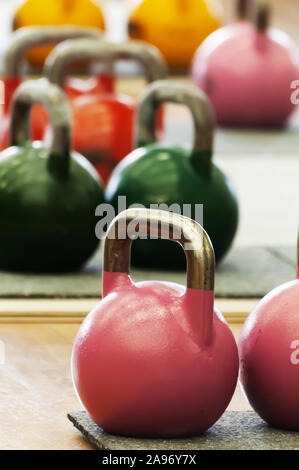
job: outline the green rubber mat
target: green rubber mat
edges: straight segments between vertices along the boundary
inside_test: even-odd
[[[234,248],[221,265],[217,268],[216,277],[216,297],[221,298],[255,298],[262,297],[272,289],[295,278],[296,261],[296,250],[291,248]],[[19,274],[0,272],[0,298],[97,298],[101,296],[101,254],[99,250],[95,256],[82,271],[76,273],[51,275]],[[170,272],[142,271],[132,269],[131,275],[135,281],[150,280],[163,280],[185,284],[185,272]]]
[[[247,412],[227,411],[217,423],[204,434],[202,436],[186,439],[140,439],[115,436],[106,433],[91,420],[86,412],[71,413],[67,417],[83,435],[91,445],[100,450],[299,450],[299,433],[285,431],[273,428],[269,426],[264,422],[253,412]]]

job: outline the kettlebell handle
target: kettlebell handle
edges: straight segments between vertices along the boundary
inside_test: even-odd
[[[269,2],[269,0],[255,0],[256,4],[256,18],[255,22],[257,30],[262,33],[266,31],[268,29],[270,22],[270,18],[271,10]]]
[[[237,16],[239,19],[244,19],[242,20],[248,19],[249,15],[250,17],[250,12],[252,5],[255,1],[256,0],[236,0],[236,4]]]
[[[16,91],[13,97],[11,111],[10,146],[22,146],[31,141],[30,118],[30,112],[33,105],[40,104],[46,108],[52,129],[52,133],[48,159],[48,167],[53,176],[59,179],[66,179],[69,173],[71,138],[71,113],[70,108],[63,92],[59,87],[49,83],[47,79],[41,77],[41,79],[23,82]]]
[[[71,64],[75,61],[82,59],[86,59],[90,62],[104,62],[111,64],[120,60],[129,60],[134,61],[143,66],[147,80],[152,81],[163,78],[167,76],[167,69],[165,61],[157,48],[141,41],[130,41],[120,44],[94,40],[95,39],[79,39],[75,40],[65,41],[57,46],[50,54],[45,62],[44,75],[48,77],[49,81],[63,87],[65,81]]]
[[[237,0],[237,17],[243,20],[251,18],[253,14],[253,9],[257,10],[256,11],[255,16],[255,26],[259,32],[263,32],[267,30],[269,26],[270,20],[270,16],[271,12],[270,7],[269,0]]]
[[[297,276],[296,276],[298,280],[299,278],[299,231],[298,229],[297,244],[297,274],[296,272]]]
[[[130,224],[138,225],[141,236],[170,240],[179,243],[183,248],[185,252],[187,263],[187,288],[192,289],[206,291],[214,291],[215,263],[214,251],[210,240],[207,234],[199,224],[191,219],[177,214],[165,211],[159,210],[137,208],[125,210],[116,217],[110,225],[108,229],[104,244],[103,279],[103,285],[105,282],[105,272],[114,273],[130,273],[130,257],[131,247],[133,239],[130,236]],[[106,292],[104,285],[103,292]]]
[[[187,85],[166,80],[160,80],[149,85],[140,100],[137,112],[136,125],[135,127],[136,131],[135,137],[136,147],[142,147],[154,143],[156,139],[156,119],[157,113],[161,105],[167,102],[185,105],[191,112],[194,124],[194,141],[192,150],[190,156],[191,162],[196,169],[200,171],[210,167],[213,153],[213,143],[215,123],[215,119],[212,107],[205,93],[192,85]]]
[[[20,72],[22,61],[26,53],[35,46],[54,45],[60,42],[68,39],[85,37],[97,39],[102,38],[102,34],[97,28],[73,26],[44,26],[40,27],[36,26],[24,27],[19,29],[12,34],[10,45],[7,50],[4,59],[4,78],[16,78],[20,77]]]

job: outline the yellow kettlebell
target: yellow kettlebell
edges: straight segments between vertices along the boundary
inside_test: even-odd
[[[24,0],[15,12],[13,24],[14,30],[26,26],[41,26],[45,25],[56,26],[66,25],[94,27],[104,30],[105,24],[104,17],[100,7],[92,0]],[[33,67],[41,67],[50,52],[51,48],[47,47],[39,47],[29,53],[27,59]]]
[[[129,22],[129,37],[136,39],[141,39],[150,43],[159,48],[171,68],[176,69],[184,69],[189,67],[192,57],[197,48],[209,34],[221,26],[221,9],[216,0],[144,0],[131,15]]]

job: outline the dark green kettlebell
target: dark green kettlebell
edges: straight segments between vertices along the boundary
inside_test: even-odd
[[[79,268],[89,257],[97,247],[98,241],[95,235],[95,209],[103,200],[103,193],[100,181],[95,171],[86,159],[79,154],[70,151],[70,138],[71,118],[67,101],[59,87],[51,84],[46,79],[24,82],[15,93],[12,105],[10,147],[0,153],[0,268],[15,271],[54,272],[69,271]],[[29,116],[33,104],[42,104],[47,110],[52,127],[52,135],[49,149],[40,142],[30,142]]]
[[[205,94],[192,86],[161,80],[149,86],[140,102],[137,115],[136,134],[136,149],[117,166],[106,189],[106,200],[118,209],[119,196],[126,196],[126,206],[129,207],[134,204],[141,204],[147,208],[155,208],[161,204],[172,205],[177,203],[181,214],[187,215],[203,224],[212,241],[217,262],[223,257],[231,245],[238,225],[238,202],[234,191],[227,177],[212,161],[213,137],[215,122],[211,106]],[[155,120],[159,107],[167,101],[186,105],[190,110],[194,119],[195,135],[193,149],[189,151],[180,147],[171,147],[155,142]],[[132,250],[132,263],[136,266],[142,267],[178,269],[184,268],[185,260],[177,246],[167,241],[155,240],[136,240]],[[203,220],[197,220],[200,213],[199,204],[203,204]],[[168,208],[178,213],[178,207]],[[161,209],[167,209],[162,205]]]

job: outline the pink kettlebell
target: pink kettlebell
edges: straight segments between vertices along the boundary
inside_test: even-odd
[[[233,25],[221,29],[209,36],[196,52],[193,63],[192,76],[196,84],[207,93],[213,104],[219,124],[227,126],[262,127],[275,127],[283,125],[296,106],[291,102],[291,84],[294,80],[299,79],[299,69],[298,52],[294,44],[286,34],[279,30],[268,27],[270,12],[269,3],[265,0],[254,0],[257,11],[255,25],[243,20]]]
[[[108,230],[104,248],[103,287],[103,299],[87,317],[79,330],[74,345],[72,359],[72,372],[74,385],[83,405],[93,420],[107,432],[120,435],[139,437],[179,437],[197,435],[203,432],[215,423],[226,409],[235,390],[239,365],[237,348],[232,332],[220,313],[214,309],[214,274],[215,264],[213,248],[207,234],[200,225],[188,218],[164,211],[144,209],[130,209],[123,212],[113,221]],[[187,288],[170,282],[148,281],[135,284],[129,276],[131,243],[136,236],[135,228],[139,226],[139,235],[172,240],[182,244],[188,261],[187,276]]]
[[[285,284],[273,290],[261,301],[247,319],[243,328],[240,339],[241,380],[246,394],[250,403],[257,413],[267,422],[273,426],[290,430],[299,431],[299,266],[297,272],[297,280]],[[299,237],[298,239],[298,267],[299,265]]]

